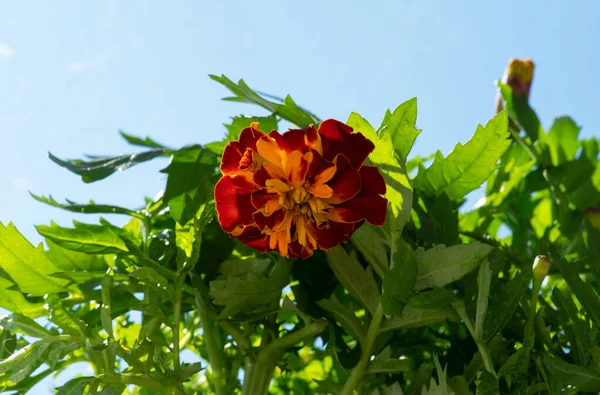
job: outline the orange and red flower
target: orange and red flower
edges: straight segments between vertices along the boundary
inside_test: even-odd
[[[387,211],[387,200],[382,196],[386,191],[385,181],[376,167],[362,165],[374,148],[374,144],[360,133],[354,133],[352,128],[338,121],[331,119],[322,122],[318,129],[312,125],[304,129],[290,130],[282,134],[274,130],[267,135],[258,129],[258,122],[241,131],[238,140],[229,142],[223,153],[220,169],[223,175],[215,187],[215,198],[219,221],[223,229],[232,236],[261,252],[276,250],[283,256],[308,258],[316,248],[326,250],[348,240],[352,233],[366,221],[375,225],[383,225]]]

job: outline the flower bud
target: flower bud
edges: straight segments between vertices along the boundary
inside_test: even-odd
[[[508,85],[512,88],[514,95],[518,96],[524,94],[528,100],[530,92],[534,71],[534,64],[530,59],[523,60],[514,58],[510,60],[506,70],[502,79],[503,83]],[[500,94],[498,95],[496,108],[497,112],[503,111],[505,104]]]
[[[534,284],[540,284],[542,282],[549,272],[552,264],[552,261],[547,257],[542,255],[538,255],[534,260],[533,269],[533,278]]]

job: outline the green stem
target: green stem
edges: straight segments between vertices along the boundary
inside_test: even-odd
[[[381,303],[379,303],[372,317],[367,333],[359,362],[358,363],[353,370],[340,395],[353,395],[364,375],[367,365],[370,360],[372,355],[374,342],[378,334],[383,317],[383,313]]]
[[[296,331],[274,340],[261,349],[254,361],[248,358],[246,366],[246,373],[242,395],[263,395],[267,393],[270,382],[277,363],[281,358],[287,349],[303,341],[311,338],[322,332],[326,326],[326,320],[319,319]]]
[[[215,388],[215,393],[218,395],[226,395],[226,381],[224,371],[224,366],[222,362],[221,355],[222,349],[219,345],[220,334],[218,328],[214,322],[209,316],[209,312],[211,308],[202,294],[197,290],[195,297],[195,301],[204,333],[203,335],[207,350],[209,363]]]
[[[485,368],[491,373],[496,376],[495,368],[494,367],[491,356],[488,351],[485,344],[484,340],[476,337],[475,329],[470,319],[467,314],[464,305],[462,302],[453,305],[453,306],[465,324],[475,342],[477,346],[483,362]]]
[[[250,340],[246,334],[238,327],[230,322],[226,320],[222,320],[218,323],[223,329],[231,335],[232,339],[237,343],[240,348],[247,352],[251,350],[252,346]]]
[[[180,323],[181,317],[182,297],[183,285],[186,278],[186,274],[180,274],[176,281],[175,294],[174,317],[174,323],[172,331],[173,333],[173,359],[174,369],[177,371],[180,367]]]

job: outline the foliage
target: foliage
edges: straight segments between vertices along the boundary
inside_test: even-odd
[[[10,223],[0,227],[0,306],[11,312],[0,320],[0,390],[23,394],[46,377],[84,360],[90,364],[94,375],[74,378],[55,390],[59,394],[181,394],[185,393],[246,394],[462,394],[600,392],[600,231],[595,207],[600,205],[600,168],[597,139],[579,139],[579,126],[568,117],[557,118],[547,133],[524,96],[513,94],[510,86],[498,83],[507,109],[476,129],[472,139],[445,156],[438,151],[431,159],[407,158],[420,130],[416,128],[417,103],[415,98],[386,113],[377,129],[355,112],[346,122],[376,144],[368,163],[379,168],[387,183],[388,217],[382,228],[364,224],[347,243],[305,259],[287,260],[273,253],[262,255],[226,235],[217,223],[212,191],[219,176],[218,164],[223,147],[251,122],[260,122],[264,130],[276,129],[282,119],[302,128],[321,121],[290,99],[278,100],[255,92],[243,82],[211,76],[234,94],[229,100],[257,104],[272,113],[268,117],[234,116],[224,140],[172,150],[150,139],[121,134],[131,145],[144,147],[145,151],[114,157],[53,161],[91,183],[156,157],[170,156],[165,191],[136,209],[103,204],[60,203],[53,198],[33,195],[35,199],[60,209],[81,213],[120,214],[129,219],[121,228],[102,218],[98,224],[74,222],[73,228],[53,224],[36,227],[47,243],[34,248]],[[467,210],[465,196],[485,184],[485,196],[475,209]]]

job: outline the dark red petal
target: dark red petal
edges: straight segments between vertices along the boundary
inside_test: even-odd
[[[306,173],[305,179],[308,180],[315,175],[315,174],[322,164],[323,163],[323,159],[321,155],[315,150],[311,150],[311,151],[313,155],[313,159],[311,163],[310,163]]]
[[[333,194],[330,198],[322,199],[329,204],[340,204],[356,196],[361,190],[361,176],[358,170],[349,166],[347,166],[340,171],[339,168],[333,179],[326,183],[329,187],[333,189]]]
[[[270,193],[261,190],[257,191],[256,191],[251,194],[251,201],[253,205],[256,209],[259,209],[263,207],[269,201],[276,198],[278,199],[279,197],[280,196],[276,193]]]
[[[318,131],[322,137],[326,137],[330,140],[334,141],[338,140],[342,140],[348,136],[353,133],[353,128],[339,121],[332,119],[328,119],[323,121],[319,126]]]
[[[387,200],[379,195],[365,194],[362,192],[354,198],[330,209],[327,217],[332,221],[347,223],[355,223],[364,220],[374,225],[380,226],[384,224],[387,211]]]
[[[369,194],[377,194],[382,195],[386,193],[386,184],[384,179],[377,167],[371,166],[362,166],[359,171],[361,178],[361,189],[364,193]]]
[[[259,229],[263,231],[266,227],[271,230],[282,223],[285,218],[285,210],[278,210],[269,216],[265,216],[263,213],[259,212],[254,213],[253,218],[252,216],[254,222]]]
[[[236,173],[239,169],[239,163],[247,149],[249,148],[256,152],[256,143],[261,136],[264,135],[260,130],[250,127],[242,129],[240,133],[237,141],[230,141],[225,148],[222,156],[220,169],[224,175],[228,175]]]
[[[252,215],[255,210],[251,202],[251,194],[252,190],[245,187],[241,187],[235,183],[240,180],[234,180],[238,176],[225,176],[217,182],[215,189],[215,198],[216,208],[218,215],[218,220],[225,232],[232,232],[237,226],[244,225],[249,225],[253,223]]]
[[[269,133],[269,136],[275,139],[281,149],[288,153],[289,153],[297,149],[303,153],[309,152],[311,148],[310,143],[314,143],[318,138],[318,133],[313,124],[304,129],[290,129],[281,135],[275,130]]]
[[[328,250],[340,244],[349,240],[351,235],[354,230],[354,224],[340,223],[329,221],[329,228],[325,228],[319,229],[314,223],[310,223],[307,227],[307,230],[317,241],[319,249]]]
[[[343,139],[336,140],[332,140],[327,137],[322,136],[323,146],[323,155],[324,159],[331,161],[340,153],[346,156],[349,160],[351,165],[356,168],[360,168],[365,160],[375,147],[373,143],[363,135],[360,133],[355,133],[350,135],[346,135]]]
[[[241,234],[237,236],[239,240],[248,246],[255,249],[260,252],[263,253],[267,252],[269,249],[268,239],[266,235],[261,233],[260,229],[255,226],[246,226],[243,230]]]

